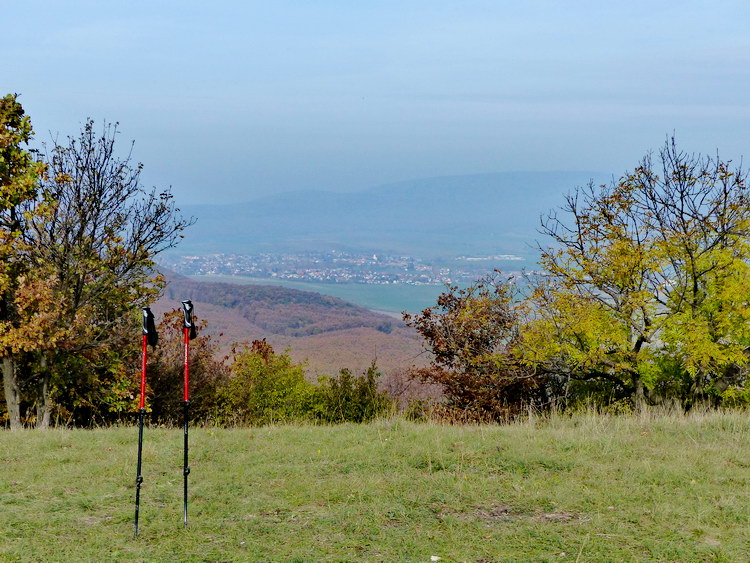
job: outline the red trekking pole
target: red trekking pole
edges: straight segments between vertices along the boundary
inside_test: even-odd
[[[183,508],[184,518],[184,527],[187,527],[188,521],[188,477],[190,470],[188,463],[188,432],[189,410],[189,341],[196,337],[196,329],[192,318],[193,310],[193,306],[190,300],[182,301],[184,320],[183,324],[184,344],[184,402],[183,406],[184,438],[184,464],[183,468],[184,482],[184,504]]]
[[[143,432],[145,413],[146,374],[148,345],[156,346],[158,339],[158,335],[155,328],[154,317],[149,307],[142,307],[143,316],[142,335],[142,356],[140,398],[139,425],[137,467],[135,508],[134,536],[138,536],[140,497],[140,491],[143,478],[141,473],[142,465],[142,454]]]

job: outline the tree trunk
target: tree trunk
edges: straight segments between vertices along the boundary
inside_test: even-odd
[[[48,365],[46,353],[43,353],[40,361],[40,380],[38,389],[37,406],[36,428],[44,430],[49,429],[52,406],[50,394],[50,375],[47,369]]]
[[[15,363],[12,357],[5,356],[2,360],[3,382],[4,392],[10,425],[11,430],[18,430],[22,429],[20,413],[20,394]]]
[[[646,405],[645,390],[642,378],[638,376],[634,378],[635,395],[634,398],[635,408],[637,412],[641,412]]]

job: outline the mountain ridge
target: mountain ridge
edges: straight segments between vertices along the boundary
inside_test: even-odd
[[[286,192],[235,204],[188,205],[183,207],[183,212],[197,217],[198,221],[190,230],[180,249],[182,253],[248,253],[258,251],[293,251],[335,248],[340,250],[389,251],[427,256],[473,252],[529,254],[528,244],[535,239],[539,215],[561,204],[565,193],[590,181],[601,182],[605,176],[600,173],[580,171],[576,172],[515,172],[433,177],[390,183],[355,192],[309,191]]]

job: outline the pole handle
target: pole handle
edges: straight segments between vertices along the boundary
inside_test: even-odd
[[[190,300],[183,300],[182,303],[184,320],[183,318],[183,326],[185,329],[189,329],[189,337],[191,340],[197,337],[197,333],[193,317],[194,306]]]
[[[143,317],[142,322],[142,334],[148,337],[148,344],[154,347],[158,344],[158,334],[156,330],[154,316],[149,307],[142,307],[142,313]]]

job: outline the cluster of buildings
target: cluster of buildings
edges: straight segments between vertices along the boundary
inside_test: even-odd
[[[264,279],[280,279],[294,281],[338,283],[387,284],[409,284],[413,285],[455,283],[459,281],[472,280],[486,272],[487,266],[486,260],[458,260],[453,264],[436,265],[427,263],[415,257],[357,253],[331,250],[322,252],[235,254],[217,254],[194,256],[167,257],[161,261],[163,265],[183,275],[217,275],[246,276]]]

